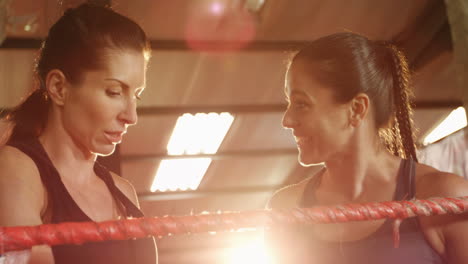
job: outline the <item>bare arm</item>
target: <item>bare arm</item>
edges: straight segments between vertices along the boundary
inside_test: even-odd
[[[436,251],[438,251],[449,264],[457,264],[468,263],[468,252],[465,247],[468,243],[468,213],[458,215],[450,215],[427,217],[420,218],[420,222],[426,236]],[[417,183],[417,197],[423,199],[430,197],[459,197],[468,195],[468,182],[462,178],[452,174],[440,172],[434,172]]]
[[[42,224],[41,216],[41,212],[44,206],[45,192],[37,168],[32,160],[24,154],[18,150],[8,146],[0,148],[0,226],[9,226],[38,225]],[[44,246],[38,246],[32,248],[29,264],[49,264],[54,263],[52,253],[50,247]]]
[[[468,243],[468,214],[466,213],[462,215],[455,215],[447,217],[444,222],[445,222],[441,230],[443,238],[445,242],[445,258],[452,264],[457,264],[468,263],[468,252],[465,247]],[[468,182],[460,177],[452,175],[451,179],[448,179],[448,191],[445,193],[441,193],[445,196],[452,196],[459,197],[468,195]]]

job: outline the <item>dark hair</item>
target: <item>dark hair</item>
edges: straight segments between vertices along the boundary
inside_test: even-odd
[[[378,41],[372,41],[362,36],[352,33],[337,33],[316,40],[301,50],[293,57],[292,61],[300,60],[310,66],[311,72],[315,79],[333,89],[335,98],[339,102],[348,102],[359,93],[364,93],[368,95],[371,101],[376,126],[379,130],[379,134],[390,151],[403,158],[411,158],[417,160],[412,128],[410,97],[412,96],[409,83],[410,72],[404,54],[394,45]]]
[[[143,53],[147,61],[149,59],[151,48],[146,35],[139,25],[130,19],[117,13],[110,8],[94,4],[86,3],[74,8],[68,9],[64,14],[51,28],[39,51],[35,66],[36,84],[33,91],[26,97],[24,101],[15,108],[6,116],[6,120],[11,122],[12,129],[10,139],[29,137],[36,137],[40,135],[46,124],[50,103],[47,97],[45,82],[47,74],[54,69],[60,69],[71,84],[79,84],[85,71],[102,69],[105,65],[106,49],[132,50]]]

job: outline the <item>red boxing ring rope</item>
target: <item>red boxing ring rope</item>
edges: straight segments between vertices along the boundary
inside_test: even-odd
[[[329,223],[386,219],[387,218],[395,219],[394,240],[397,248],[399,240],[398,227],[401,220],[410,217],[449,214],[460,214],[468,211],[468,196],[454,198],[432,198],[427,200],[393,201],[377,203],[351,204],[329,207],[320,207],[306,208],[263,210],[182,216],[170,216],[147,218],[138,218],[100,222],[78,222],[54,224],[47,224],[35,226],[0,227],[0,254],[6,252],[27,249],[37,245],[81,244],[88,242],[94,242],[110,240],[122,240],[152,236],[162,237],[170,235],[231,230],[288,224]]]

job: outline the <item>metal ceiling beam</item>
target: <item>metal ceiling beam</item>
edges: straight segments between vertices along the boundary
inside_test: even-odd
[[[257,40],[250,43],[241,49],[241,51],[291,51],[298,50],[309,43],[306,41],[261,41]],[[151,40],[151,45],[153,50],[169,50],[188,51],[192,51],[191,47],[190,47],[185,40]],[[204,42],[200,42],[200,46],[205,47],[205,50],[209,51],[212,50],[222,49],[222,47],[229,47],[236,46],[236,43],[217,41],[206,41]]]
[[[414,23],[411,24],[396,36],[394,37],[393,41],[398,44],[399,47],[402,48],[406,55],[409,63],[413,70],[416,70],[414,66],[422,67],[423,65],[418,61],[421,56],[425,55],[426,50],[437,44],[435,41],[437,37],[444,33],[444,28],[448,25],[446,11],[443,1],[433,1],[428,3],[423,12],[416,18]],[[438,46],[438,51],[441,52],[448,47],[446,46]],[[450,42],[451,39],[449,34],[442,35]],[[450,50],[452,45],[447,45]]]
[[[297,50],[309,43],[306,41],[254,41],[242,48],[242,51],[280,51]],[[2,45],[1,44],[0,49],[36,49],[40,48],[43,39],[33,38],[6,38]],[[185,40],[154,39],[149,41],[153,50],[172,51],[176,50],[179,51],[192,51]],[[226,42],[209,41],[201,43],[204,47],[216,49],[218,47],[223,47],[232,45],[232,43]]]
[[[452,41],[450,34],[450,27],[448,22],[446,22],[433,38],[430,44],[425,47],[423,51],[419,52],[412,60],[411,67],[413,71],[417,71],[425,66],[431,62],[443,53],[446,52],[452,52],[453,48]]]
[[[0,49],[38,49],[40,48],[42,43],[42,39],[30,38],[6,38],[0,47]]]
[[[110,0],[87,0],[88,3],[97,5],[102,6],[106,6],[104,7],[110,6],[108,7],[112,6],[112,1]]]
[[[457,84],[462,93],[462,98],[465,109],[468,115],[468,87],[467,89],[468,81],[468,50],[467,52],[468,40],[467,36],[468,28],[468,6],[466,0],[445,0],[449,20],[451,28],[451,34],[453,39],[454,53],[454,58],[455,70],[457,74]],[[465,132],[467,140],[468,138],[468,133]]]
[[[138,112],[139,116],[153,115],[168,114],[179,115],[184,113],[217,112],[229,112],[234,114],[249,113],[263,113],[282,112],[287,108],[286,104],[260,104],[256,105],[214,105],[184,106],[162,107],[139,107]],[[414,109],[426,109],[449,108],[455,108],[462,105],[462,101],[455,100],[427,101],[429,100],[421,101],[417,100],[413,102]]]
[[[463,105],[461,100],[456,100],[426,101],[420,101],[416,100],[413,104],[414,108],[417,109],[431,109],[450,108],[456,108]]]
[[[426,11],[421,14],[413,25],[400,33],[393,40],[399,43],[406,52],[410,62],[413,62],[424,50],[431,42],[447,21],[447,17],[445,13],[445,7],[442,1],[434,1],[426,7]],[[243,48],[242,51],[280,51],[297,50],[309,43],[309,41],[266,41],[258,40],[250,43]],[[38,49],[41,45],[43,39],[35,38],[10,38],[5,39],[0,49]],[[192,50],[186,41],[182,39],[152,39],[150,42],[153,50],[169,50],[190,51]],[[216,49],[217,47],[230,46],[236,43],[214,41],[201,42],[201,46]],[[91,0],[104,4],[111,1],[97,0]]]
[[[218,112],[216,113],[227,112],[234,114],[264,113],[282,113],[286,108],[286,104],[260,104],[256,105],[252,104],[253,105],[209,105],[187,106],[153,106],[139,107],[137,110],[139,116],[164,115],[180,115],[186,113],[199,113]],[[463,101],[461,100],[419,101],[414,101],[413,105],[415,109],[430,109],[451,108],[455,108],[463,105]],[[11,109],[6,108],[0,108],[0,118],[4,117]]]
[[[276,185],[270,186],[258,186],[248,187],[226,188],[213,189],[199,190],[181,191],[165,192],[152,192],[138,193],[138,197],[140,201],[158,201],[177,200],[198,198],[202,197],[211,196],[230,196],[251,194],[255,194],[270,193],[277,190],[282,186]]]
[[[235,151],[229,151],[219,152],[215,154],[208,154],[186,155],[169,155],[166,153],[155,154],[137,155],[121,155],[121,161],[126,162],[146,160],[163,159],[185,159],[189,157],[192,158],[211,158],[215,160],[232,158],[239,157],[254,157],[273,156],[296,155],[298,153],[296,148],[292,148],[290,149],[269,149],[263,150],[255,149]]]
[[[223,112],[227,112],[235,114],[246,113],[255,113],[278,112],[283,112],[286,108],[286,104],[253,104],[251,105],[208,105],[186,106],[174,106],[152,107],[142,107],[138,108],[138,114],[142,116],[149,115],[169,114],[178,115],[185,113],[203,113],[214,112],[218,113]]]

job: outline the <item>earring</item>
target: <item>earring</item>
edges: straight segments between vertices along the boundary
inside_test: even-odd
[[[43,91],[41,91],[42,93],[43,98],[44,96],[45,101],[48,101],[49,98],[47,90],[45,89],[39,88]]]
[[[358,124],[359,123],[357,118],[352,118],[350,121],[350,125],[356,127]]]

